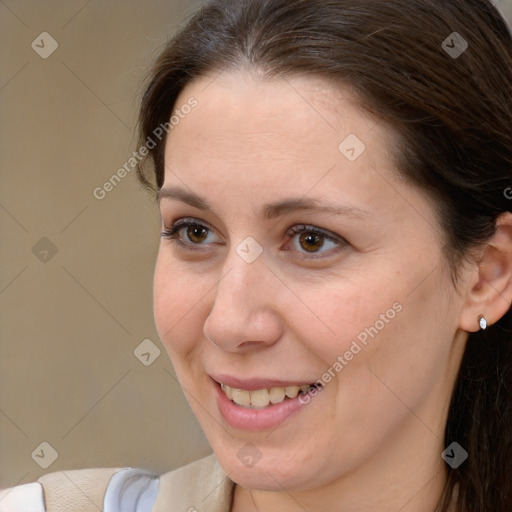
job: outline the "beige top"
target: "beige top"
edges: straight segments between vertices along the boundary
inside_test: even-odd
[[[96,468],[70,471],[63,471],[46,474],[36,482],[18,486],[0,491],[0,512],[95,512],[102,511],[115,512],[121,510],[113,505],[103,508],[108,487],[112,488],[113,477],[130,468]],[[187,512],[230,512],[235,484],[223,471],[214,454],[154,478],[158,485],[157,495],[150,512],[169,512],[173,510]],[[142,503],[134,503],[134,507],[140,507]],[[133,509],[138,511],[145,507]]]
[[[171,472],[161,476],[159,492],[152,512],[170,512],[169,504],[176,506],[173,510],[182,510],[186,512],[230,512],[235,484],[223,471],[214,454]]]

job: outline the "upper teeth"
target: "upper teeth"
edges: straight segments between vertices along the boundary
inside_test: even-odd
[[[282,402],[286,397],[291,398],[298,397],[299,391],[306,392],[310,389],[310,384],[304,384],[300,386],[275,387],[268,389],[262,389],[250,391],[241,389],[233,388],[225,384],[221,384],[222,389],[228,398],[240,406],[261,408],[269,405],[270,403],[275,404]]]

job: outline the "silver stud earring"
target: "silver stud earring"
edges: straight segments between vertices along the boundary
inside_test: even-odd
[[[480,316],[478,322],[479,320],[479,325],[481,330],[485,330],[487,327],[487,322],[484,316]]]

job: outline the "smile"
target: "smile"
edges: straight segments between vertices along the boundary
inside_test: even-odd
[[[221,389],[229,400],[240,406],[251,409],[259,409],[267,407],[271,404],[278,404],[288,399],[295,399],[299,394],[299,392],[306,393],[310,389],[311,385],[307,384],[282,387],[275,387],[259,389],[250,391],[231,387],[226,384],[221,383]]]
[[[225,375],[210,376],[210,383],[219,413],[224,421],[233,428],[249,431],[273,430],[280,425],[285,423],[288,418],[297,414],[312,414],[310,406],[304,408],[303,404],[313,401],[319,405],[322,399],[316,396],[312,401],[308,394],[315,386],[311,384],[300,384],[300,380],[284,381],[265,378],[247,378],[243,379]],[[303,398],[307,396],[308,400],[304,402]]]

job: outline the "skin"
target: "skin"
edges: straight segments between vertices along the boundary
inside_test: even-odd
[[[159,201],[163,227],[168,228],[179,218],[190,217],[210,230],[191,239],[183,228],[180,238],[196,251],[179,247],[175,242],[161,238],[154,278],[154,310],[157,329],[188,400],[225,472],[236,482],[232,511],[356,511],[433,512],[441,493],[447,468],[440,456],[450,397],[469,331],[478,330],[478,315],[484,313],[490,324],[510,308],[512,252],[511,219],[506,217],[494,249],[478,255],[487,265],[467,264],[461,271],[458,292],[451,284],[447,263],[441,249],[441,233],[429,198],[399,177],[390,154],[394,139],[391,130],[359,108],[349,90],[309,76],[266,81],[249,71],[232,71],[196,79],[181,92],[176,108],[194,96],[199,105],[173,128],[166,142],[164,187],[178,185],[206,198],[216,212],[204,211],[171,198]],[[272,431],[249,432],[232,428],[219,413],[207,373],[216,372],[241,377],[261,377],[313,382],[327,371],[365,328],[369,328],[397,302],[403,307],[333,379],[316,398]],[[263,203],[304,196],[368,211],[363,217],[297,211],[267,222],[260,214]],[[304,223],[338,235],[348,242],[341,247],[325,238],[313,245],[315,252],[308,252],[308,241],[300,243],[300,234],[287,236],[288,228]],[[337,147],[350,134],[356,134],[367,149],[351,163]],[[250,265],[235,250],[250,235],[263,247],[263,253]],[[245,466],[236,454],[249,441],[257,447],[262,458],[251,468]]]

